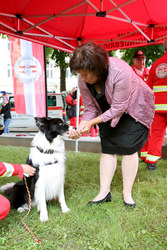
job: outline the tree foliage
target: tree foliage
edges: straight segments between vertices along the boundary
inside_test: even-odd
[[[49,64],[49,60],[51,57],[51,56],[53,49],[50,47],[45,47],[45,53],[46,57],[45,60],[46,58],[46,63]]]
[[[122,59],[128,63],[130,65],[134,64],[133,63],[133,56],[135,52],[135,51],[142,50],[144,53],[146,57],[146,67],[150,67],[154,62],[164,54],[163,45],[161,44],[157,45],[153,45],[142,47],[132,48],[124,50],[120,50],[120,51],[122,54],[121,59]]]
[[[65,72],[68,66],[68,62],[67,64],[66,58],[69,57],[69,53],[62,51],[54,49],[53,50],[51,55],[51,59],[55,61],[55,67],[60,67],[60,69],[64,70]]]
[[[66,90],[66,70],[68,67],[67,58],[68,58],[70,54],[69,53],[54,49],[47,47],[46,52],[46,61],[49,62],[49,58],[50,58],[55,61],[55,65],[53,66],[58,67],[60,68],[60,91],[62,91]]]
[[[0,33],[0,37],[4,39],[8,38],[8,35],[7,35]]]
[[[117,51],[109,51],[109,56],[112,57],[117,57],[116,52]]]

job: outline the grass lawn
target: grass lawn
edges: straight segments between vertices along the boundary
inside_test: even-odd
[[[135,209],[127,208],[123,205],[122,192],[121,157],[118,157],[118,166],[111,186],[112,202],[90,207],[86,205],[88,201],[93,199],[97,194],[99,190],[99,164],[100,154],[79,152],[79,153],[68,151],[66,155],[67,159],[66,164],[66,171],[65,194],[67,204],[71,211],[66,214],[61,213],[60,204],[56,201],[52,201],[48,203],[48,207],[49,221],[42,223],[39,220],[39,215],[35,207],[33,208],[28,216],[24,221],[38,239],[42,239],[39,244],[35,243],[31,235],[21,223],[22,218],[26,213],[22,214],[18,214],[15,210],[11,210],[8,216],[2,221],[0,221],[0,249],[40,249],[44,250],[61,249],[80,249],[78,250],[90,249],[167,249],[167,231],[166,214],[167,208],[166,195],[167,191],[166,187],[167,165],[167,160],[159,160],[157,170],[151,172],[146,169],[146,164],[140,161],[139,169],[133,189],[133,197],[137,205]],[[22,147],[0,146],[0,161],[16,163],[24,163],[29,153],[29,149]],[[18,181],[18,177],[0,178],[0,186],[7,182]]]

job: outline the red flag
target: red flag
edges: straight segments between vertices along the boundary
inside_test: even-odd
[[[44,51],[43,46],[35,43],[30,42],[25,40],[12,37],[9,37],[10,43],[11,59],[13,79],[14,88],[15,110],[18,113],[22,114],[26,114],[38,117],[46,117],[46,96],[45,83],[44,60]]]

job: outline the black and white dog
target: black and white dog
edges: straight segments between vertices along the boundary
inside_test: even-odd
[[[65,154],[64,137],[67,133],[70,127],[61,120],[63,119],[55,118],[35,118],[37,127],[39,128],[39,132],[35,136],[32,142],[32,145],[29,156],[26,162],[27,164],[31,165],[37,169],[35,175],[31,177],[26,177],[27,183],[30,191],[32,202],[32,206],[37,205],[37,209],[40,213],[40,221],[47,221],[48,219],[47,205],[46,204],[47,201],[58,197],[61,207],[63,214],[70,210],[67,206],[65,201],[64,192],[65,163]],[[11,194],[9,195],[9,199],[12,207],[17,209],[21,212],[25,208],[28,203],[28,194],[26,188],[24,179],[13,186]],[[10,190],[6,190],[6,192],[10,193]]]

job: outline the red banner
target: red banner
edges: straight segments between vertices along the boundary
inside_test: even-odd
[[[46,117],[46,96],[45,83],[44,60],[44,49],[42,45],[41,45],[24,40],[12,37],[9,37],[10,45],[11,57],[12,71],[14,88],[15,110],[18,113],[31,115],[35,117]]]

